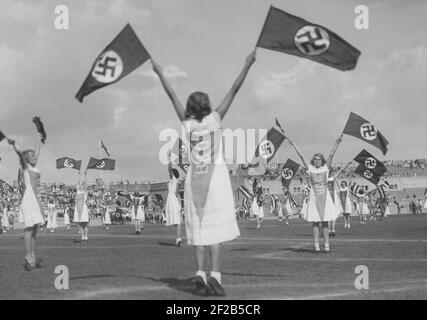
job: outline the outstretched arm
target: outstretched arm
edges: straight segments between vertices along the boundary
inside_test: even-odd
[[[303,155],[299,149],[293,141],[292,141],[288,138],[287,138],[292,147],[293,147],[300,158],[305,168],[308,169],[308,164],[305,159]]]
[[[230,107],[231,104],[242,85],[248,73],[250,68],[256,60],[256,50],[253,50],[246,59],[245,65],[237,78],[233,84],[230,90],[216,110],[216,111],[220,116],[222,120]]]
[[[169,152],[168,155],[168,168],[169,178],[172,179],[173,175],[172,167],[171,156],[171,152]]]
[[[24,156],[22,152],[16,145],[15,140],[11,139],[8,139],[8,143],[13,147],[18,156],[20,160],[20,163],[23,169],[26,169],[27,167],[27,163]]]
[[[35,148],[34,147],[36,161],[38,161],[39,156],[42,142],[41,143],[42,139],[42,136],[39,132],[36,139],[36,143]]]
[[[330,153],[327,159],[327,165],[330,171],[332,170],[332,161],[335,154],[337,150],[340,143],[341,143],[343,138],[343,134],[341,134],[336,141],[330,152]]]
[[[349,166],[353,161],[353,160],[349,162],[342,168],[337,172],[334,175],[333,173],[333,178],[335,179]]]
[[[157,64],[152,58],[151,61],[153,67],[153,71],[158,75],[163,87],[170,99],[177,113],[180,120],[182,122],[185,118],[185,110],[172,87],[165,77],[159,64]]]

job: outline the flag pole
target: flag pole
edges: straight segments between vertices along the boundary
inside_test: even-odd
[[[102,157],[101,142],[100,140],[99,142],[99,159],[103,158]],[[103,177],[102,170],[100,170],[100,177],[102,181],[103,179]]]

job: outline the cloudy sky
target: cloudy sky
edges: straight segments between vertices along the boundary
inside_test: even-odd
[[[244,60],[255,44],[271,2],[262,0],[135,0],[59,1],[70,9],[70,29],[58,31],[54,26],[56,1],[28,0],[1,0],[0,6],[0,130],[16,139],[24,149],[34,145],[35,128],[31,120],[36,115],[41,117],[47,129],[48,139],[42,150],[39,164],[44,180],[76,182],[77,172],[55,170],[55,159],[64,156],[82,159],[84,167],[90,156],[99,156],[99,140],[102,139],[117,162],[116,171],[103,174],[106,180],[167,180],[167,169],[159,160],[159,133],[166,128],[179,128],[177,117],[148,62],[120,82],[91,94],[81,105],[74,97],[95,58],[126,24],[130,23],[152,56],[165,68],[167,75],[183,101],[195,90],[207,91],[214,106],[221,101],[243,65]],[[350,110],[372,121],[390,142],[388,159],[427,158],[427,92],[426,88],[427,66],[427,1],[364,1],[370,12],[370,30],[356,30],[354,26],[355,8],[360,1],[322,0],[273,0],[274,5],[290,13],[325,26],[339,34],[362,52],[356,71],[343,72],[289,55],[258,49],[256,62],[224,122],[224,126],[231,128],[270,128],[276,115],[288,133],[308,156],[319,151],[327,154],[344,126]],[[17,177],[18,159],[4,140],[0,145],[0,178],[10,182]],[[336,161],[349,161],[363,148],[384,159],[379,151],[347,135],[336,155]],[[286,142],[276,155],[275,161],[283,161],[290,157],[296,160],[295,154]],[[90,180],[99,175],[90,172]]]

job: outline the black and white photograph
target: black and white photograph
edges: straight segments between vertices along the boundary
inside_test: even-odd
[[[159,302],[152,318],[170,319],[240,317],[261,319],[275,313],[271,300],[427,300],[427,1],[423,0],[75,0],[0,0],[0,300],[130,300]]]

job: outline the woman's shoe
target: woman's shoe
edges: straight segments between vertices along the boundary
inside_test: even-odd
[[[212,295],[217,296],[225,296],[225,292],[222,286],[215,278],[211,277],[208,281],[208,284]]]
[[[319,244],[315,244],[315,251],[316,253],[320,253],[320,248]]]
[[[201,276],[196,276],[195,281],[195,288],[196,286],[195,294],[201,296],[209,296],[210,292],[208,285],[205,282]]]
[[[329,253],[330,251],[330,249],[329,244],[325,244],[324,247],[325,253]]]
[[[40,259],[36,259],[35,262],[35,268],[42,268],[41,261],[42,263],[42,259],[38,258]]]
[[[30,263],[29,263],[27,259],[25,259],[24,262],[24,269],[27,271],[34,271],[35,267],[35,266]]]
[[[182,244],[182,240],[180,239],[178,240],[177,240],[175,245],[178,247],[180,247]]]

